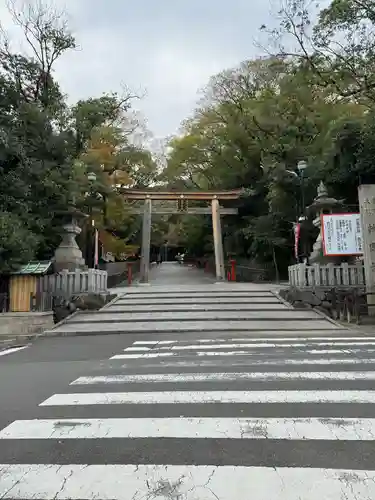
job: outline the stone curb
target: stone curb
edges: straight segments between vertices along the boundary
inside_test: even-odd
[[[191,318],[181,318],[177,317],[176,319],[170,318],[158,318],[156,321],[153,317],[141,319],[124,318],[120,320],[116,319],[102,319],[99,321],[70,321],[70,324],[82,324],[86,325],[95,324],[109,324],[122,323],[125,325],[129,323],[156,323],[154,322],[162,323],[177,322],[184,323],[195,322],[196,320],[194,316],[195,311],[188,311],[193,313]],[[287,318],[279,317],[271,318],[264,317],[260,318],[255,318],[256,322],[260,323],[266,321],[272,322],[289,321],[297,323],[298,322],[312,322],[322,320],[318,317],[304,318]],[[231,317],[207,318],[199,318],[198,321],[209,323],[213,321],[219,321],[223,322],[228,321],[245,321],[250,322],[254,321],[254,318],[241,317],[239,314],[236,318]],[[88,314],[80,310],[78,315],[83,316]],[[202,313],[206,311],[198,311]],[[151,316],[154,313],[150,312]],[[124,315],[129,314],[125,312]]]
[[[311,310],[315,312],[315,313],[319,315],[323,318],[327,320],[333,324],[340,327],[341,328],[347,330],[349,330],[350,329],[339,322],[335,320],[323,312],[319,310],[316,310],[313,306]]]
[[[260,336],[267,334],[268,336],[270,332],[289,332],[292,336],[290,328],[286,329],[275,329],[259,330],[259,328],[253,329],[230,329],[215,331],[199,328],[201,329],[187,330],[182,329],[178,330],[158,331],[156,332],[152,329],[139,331],[115,330],[106,332],[102,330],[88,331],[83,331],[79,332],[75,331],[64,331],[60,332],[53,330],[46,332],[45,338],[61,337],[84,336],[113,335],[141,335],[160,334],[175,335],[185,333],[190,334],[207,332],[205,333],[216,333],[234,333],[243,334],[251,332],[255,332]],[[327,329],[321,329],[314,331],[315,336],[320,336],[328,335],[333,336],[336,334],[342,334],[342,330],[348,330],[343,328],[337,330],[329,328]]]
[[[207,313],[216,312],[244,312],[251,311],[251,309],[244,309],[239,307],[231,309],[224,309],[220,308],[220,303],[217,307],[213,308],[204,309],[204,308],[199,309],[187,308],[182,305],[184,304],[174,304],[177,305],[181,305],[181,308],[168,308],[169,304],[164,309],[156,310],[145,309],[141,309],[141,307],[146,307],[143,305],[135,305],[134,306],[134,310],[114,309],[110,312],[113,314],[123,314],[125,315],[130,313],[151,314],[158,313],[183,312],[192,313],[203,312]],[[80,311],[81,315],[88,315],[93,312],[99,315],[102,314],[109,314],[103,307],[102,309],[95,311]],[[280,312],[283,310],[279,308],[267,308],[257,307],[256,311],[267,312]],[[129,304],[129,307],[134,305],[130,304]],[[259,304],[260,307],[263,304]]]
[[[293,306],[282,297],[281,296],[279,292],[280,291],[275,291],[273,292],[272,292],[282,304],[283,304],[290,310],[294,310]]]
[[[110,302],[105,305],[100,309],[94,312],[99,312],[108,308],[111,306],[119,300],[121,296],[121,294],[116,294],[116,295]],[[82,312],[92,312],[94,311],[79,311]]]

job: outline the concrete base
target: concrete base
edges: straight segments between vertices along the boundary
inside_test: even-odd
[[[41,332],[46,329],[50,329],[53,325],[53,312],[28,312],[26,313],[4,313],[0,314],[0,339],[5,337],[9,338],[10,337],[24,335],[33,335]]]

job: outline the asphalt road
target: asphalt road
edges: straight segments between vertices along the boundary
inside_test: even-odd
[[[371,500],[375,497],[375,332],[364,335],[340,328],[322,318],[301,318],[269,292],[239,286],[240,292],[204,283],[197,299],[197,290],[158,288],[138,289],[106,310],[106,315],[116,311],[116,335],[109,333],[108,324],[98,321],[101,313],[91,315],[85,323],[85,335],[41,339],[24,349],[0,354],[0,499],[35,500],[242,500]],[[225,331],[226,311],[219,305],[233,303],[236,293],[242,297],[237,322],[242,324],[248,311],[258,311],[257,317],[247,321],[248,331]],[[203,331],[195,328],[194,297],[210,311],[221,311],[219,331],[212,331],[207,320]],[[139,309],[154,307],[160,313],[163,303],[166,310],[175,312],[166,320],[149,321],[146,333],[124,333],[129,330],[139,331]],[[282,321],[269,318],[269,310],[289,315],[289,330],[277,330]],[[187,316],[176,333],[161,325],[178,322],[182,302]],[[165,268],[178,281],[179,268]],[[70,323],[70,335],[78,322]],[[190,331],[183,330],[188,323]]]
[[[42,338],[29,345],[26,349],[0,357],[0,429],[14,420],[36,414],[40,402],[53,393],[63,389],[76,377],[108,364],[108,358],[114,353],[131,344],[134,340],[133,336],[105,335],[105,336],[57,338]]]
[[[136,498],[206,499],[223,498],[262,498],[315,499],[325,491],[324,498],[374,499],[375,455],[375,394],[373,390],[375,378],[374,338],[332,337],[307,338],[301,334],[291,339],[279,336],[260,340],[254,335],[228,338],[211,335],[174,338],[167,334],[155,336],[108,335],[89,337],[72,337],[40,340],[26,349],[0,358],[0,463],[7,465],[0,466],[0,498]],[[121,471],[123,475],[116,488],[108,483]],[[212,487],[202,488],[212,474]],[[255,472],[258,481],[255,489],[253,476]],[[319,482],[311,489],[312,478]],[[236,480],[243,481],[240,491]]]

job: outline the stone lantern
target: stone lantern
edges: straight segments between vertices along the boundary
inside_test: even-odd
[[[307,208],[307,212],[314,216],[313,224],[319,231],[318,236],[313,246],[313,249],[309,257],[309,263],[327,263],[330,261],[338,259],[325,257],[323,251],[323,241],[322,218],[322,214],[331,214],[343,207],[343,200],[338,200],[328,196],[328,191],[322,180],[317,189],[317,195],[312,204]]]
[[[55,251],[53,261],[55,273],[64,270],[73,271],[84,268],[86,263],[81,251],[76,241],[76,237],[80,234],[82,230],[80,226],[85,218],[90,217],[76,208],[76,190],[74,184],[68,192],[67,206],[66,210],[62,210],[58,212],[62,222],[62,233],[61,231],[62,240],[59,246]],[[91,185],[96,181],[97,177],[94,171],[87,172],[87,179]],[[75,167],[82,170],[85,166],[80,160],[75,160]]]
[[[55,272],[59,272],[63,270],[74,271],[85,267],[85,260],[82,255],[82,253],[76,241],[76,236],[82,232],[78,223],[88,216],[71,206],[65,211],[60,212],[63,223],[61,237],[62,235],[62,240],[59,246],[55,251],[53,262]]]

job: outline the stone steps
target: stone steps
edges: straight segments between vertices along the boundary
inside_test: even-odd
[[[149,333],[218,332],[256,332],[260,334],[277,331],[281,333],[332,332],[343,329],[323,316],[311,310],[294,310],[280,300],[276,294],[264,285],[218,286],[214,284],[198,286],[194,289],[182,286],[173,290],[168,287],[158,287],[150,286],[145,293],[145,287],[132,288],[104,309],[95,312],[87,311],[76,314],[65,323],[53,330],[53,334],[72,335],[119,334],[123,333],[132,334]]]

